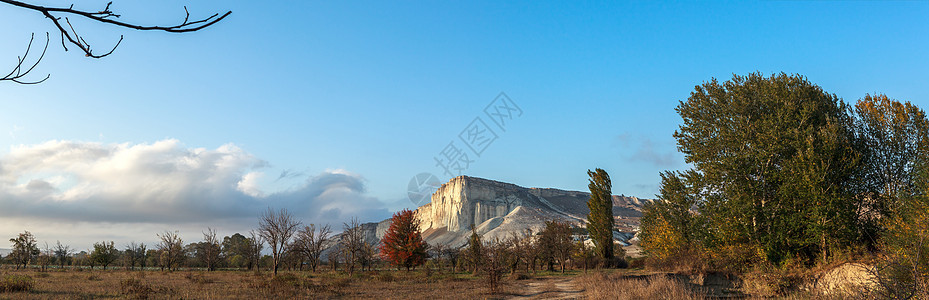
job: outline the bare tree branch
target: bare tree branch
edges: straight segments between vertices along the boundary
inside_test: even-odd
[[[0,79],[0,81],[10,81],[21,84],[37,84],[43,82],[51,76],[49,75],[38,81],[23,81],[22,78],[31,72],[45,56],[49,42],[48,32],[46,39],[46,44],[40,56],[28,69],[24,69],[24,65],[31,50],[34,39],[34,33],[33,33],[27,46],[27,48],[23,56],[17,58],[17,63],[10,73]]]
[[[181,33],[197,31],[210,26],[222,20],[231,14],[230,10],[221,15],[217,13],[203,19],[191,21],[189,12],[185,6],[185,16],[183,22],[177,25],[169,26],[144,26],[115,20],[121,16],[110,10],[112,2],[108,2],[103,10],[95,12],[76,10],[73,4],[67,8],[48,7],[10,0],[0,0],[0,2],[19,7],[39,12],[51,21],[60,32],[63,48],[67,51],[66,41],[76,46],[84,53],[86,57],[99,58],[105,57],[113,53],[123,40],[122,34],[116,43],[108,52],[101,54],[95,54],[90,45],[73,27],[68,17],[64,17],[67,28],[62,24],[60,15],[75,15],[91,20],[137,30],[158,31]],[[18,80],[34,68],[38,61],[30,68],[24,72],[21,72],[25,58],[25,54],[19,61],[17,65],[9,75],[0,79],[0,81],[7,80],[23,84],[33,84],[42,82],[47,78],[34,82],[25,82]],[[43,58],[46,50],[42,51]],[[27,55],[30,50],[27,48]],[[29,45],[31,48],[32,40]],[[45,48],[47,49],[48,41]]]

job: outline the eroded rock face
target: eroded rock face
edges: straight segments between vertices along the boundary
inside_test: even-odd
[[[512,184],[471,177],[459,176],[442,185],[431,197],[431,203],[417,209],[417,214],[422,222],[421,226],[425,229],[445,227],[447,231],[456,232],[466,230],[472,225],[478,225],[493,218],[506,216],[517,207],[523,205],[525,197],[520,197],[526,189]]]
[[[546,221],[558,220],[567,222],[579,227],[584,227],[588,210],[587,204],[589,193],[546,188],[527,188],[508,183],[466,176],[459,176],[442,185],[431,197],[431,202],[416,209],[416,214],[420,221],[424,240],[430,244],[460,247],[466,244],[472,224],[484,240],[505,239],[515,235],[537,233],[543,229]],[[613,210],[617,231],[614,236],[619,244],[628,245],[627,241],[633,237],[639,223],[642,205],[653,200],[613,195]],[[391,224],[389,219],[376,223],[362,224],[366,241],[373,245],[378,244]]]
[[[419,207],[416,212],[421,221],[421,227],[427,242],[458,246],[462,245],[470,234],[472,224],[478,232],[486,238],[505,238],[515,233],[521,233],[529,230],[536,232],[544,227],[545,221],[560,220],[583,226],[589,211],[586,203],[589,198],[589,193],[545,188],[525,188],[513,184],[466,176],[459,176],[442,185],[431,197],[431,203]],[[636,227],[641,216],[641,205],[652,200],[621,196],[613,196],[614,212],[619,230],[631,230]]]

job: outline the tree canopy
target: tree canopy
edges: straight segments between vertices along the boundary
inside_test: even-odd
[[[834,250],[858,244],[874,247],[881,228],[880,218],[889,215],[900,198],[917,196],[919,181],[916,177],[924,159],[927,122],[923,112],[911,104],[894,101],[883,95],[864,97],[853,107],[799,75],[777,74],[765,77],[758,72],[720,83],[715,79],[697,86],[686,101],[681,101],[676,109],[684,121],[674,135],[685,160],[694,167],[683,172],[666,172],[661,174],[660,201],[646,207],[642,223],[642,243],[646,251],[659,256],[695,247],[713,251],[757,250],[763,260],[778,264],[787,259],[798,259],[807,263],[826,257]]]
[[[387,230],[381,242],[380,249],[380,254],[390,262],[399,268],[404,267],[409,270],[424,263],[426,256],[426,244],[423,240],[419,227],[420,223],[412,210],[404,209],[393,215],[390,226]]]

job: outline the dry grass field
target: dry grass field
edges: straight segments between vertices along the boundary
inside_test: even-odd
[[[32,278],[33,285],[29,291],[9,292],[0,293],[0,299],[90,299],[107,298],[130,299],[299,299],[360,298],[379,299],[396,298],[443,299],[458,298],[486,298],[494,295],[487,295],[480,280],[469,276],[452,274],[427,276],[419,272],[410,273],[390,271],[356,273],[353,277],[336,273],[283,272],[273,279],[268,272],[259,273],[236,271],[219,271],[215,272],[191,271],[164,272],[158,271],[134,271],[112,270],[76,271],[72,270],[40,272],[33,270],[22,271],[4,270],[0,276],[27,276]]]
[[[260,273],[239,271],[176,271],[172,272],[152,271],[102,270],[53,270],[47,271],[2,269],[0,273],[0,278],[31,278],[32,284],[28,291],[0,291],[0,299],[252,299],[502,299],[510,298],[543,299],[559,298],[564,299],[583,298],[583,290],[577,289],[574,283],[576,273],[560,274],[548,273],[504,280],[501,294],[489,294],[484,280],[467,273],[452,274],[435,272],[377,271],[358,272],[352,276],[338,272],[282,272],[274,279],[268,271]]]
[[[356,272],[352,277],[345,273],[329,271],[313,272],[282,271],[274,278],[269,272],[223,271],[172,271],[81,270],[75,269],[40,271],[36,269],[18,270],[0,268],[0,299],[431,299],[684,299],[778,297],[793,299],[832,299],[865,298],[856,290],[832,291],[795,290],[785,294],[760,293],[755,287],[762,283],[749,274],[743,274],[740,279],[714,275],[685,275],[634,269],[614,269],[590,271],[572,270],[565,273],[541,272],[530,275],[508,275],[504,279],[499,293],[491,294],[485,278],[466,273],[431,272],[419,270],[411,272],[390,270]]]

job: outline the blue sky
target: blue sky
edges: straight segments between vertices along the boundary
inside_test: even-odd
[[[172,24],[181,20],[185,4],[194,18],[231,9],[231,17],[203,31],[188,34],[130,31],[72,19],[77,29],[100,52],[124,35],[125,39],[111,57],[90,60],[72,49],[65,53],[54,33],[45,58],[34,72],[35,78],[51,74],[50,80],[32,87],[0,82],[0,179],[0,197],[0,236],[31,229],[42,239],[75,239],[79,242],[104,239],[149,241],[160,230],[186,229],[193,240],[205,226],[219,226],[222,233],[246,230],[255,224],[256,207],[289,206],[307,223],[340,223],[352,214],[374,222],[401,208],[414,206],[407,196],[407,183],[417,173],[428,172],[448,180],[433,160],[502,91],[523,110],[463,173],[528,186],[586,190],[586,169],[604,168],[613,176],[613,193],[654,198],[660,170],[686,168],[671,135],[681,121],[673,108],[703,81],[756,71],[798,73],[849,102],[876,92],[927,107],[929,3],[921,1],[605,2],[373,2],[293,1],[280,6],[256,1],[115,1],[112,7],[126,21],[148,24]],[[37,13],[5,5],[0,6],[0,69],[10,68],[33,32],[42,37],[54,27]],[[100,10],[107,1],[81,1],[76,8]],[[179,160],[198,167],[158,169]],[[48,193],[33,194],[29,188],[48,187]],[[43,1],[48,5],[67,6],[71,2]],[[78,227],[81,235],[59,228]],[[90,208],[76,212],[69,206]]]

